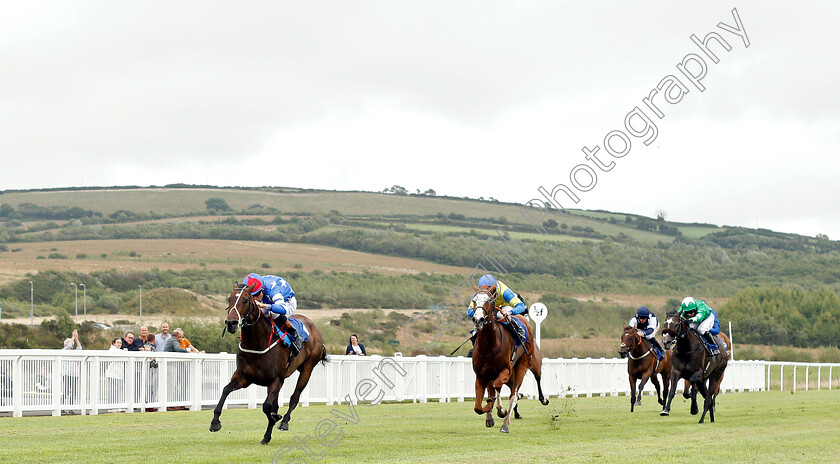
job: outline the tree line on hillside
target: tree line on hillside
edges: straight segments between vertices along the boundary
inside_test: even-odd
[[[840,298],[836,292],[827,290],[808,290],[785,288],[753,288],[740,291],[719,310],[720,317],[731,320],[738,336],[737,340],[742,343],[774,345],[790,345],[798,347],[840,346]]]

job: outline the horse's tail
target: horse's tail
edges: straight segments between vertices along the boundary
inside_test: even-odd
[[[329,363],[329,359],[325,345],[322,344],[322,354],[319,360],[319,362],[323,365],[325,365],[328,361]]]

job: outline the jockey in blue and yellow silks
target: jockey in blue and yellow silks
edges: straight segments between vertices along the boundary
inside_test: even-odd
[[[473,287],[477,291],[487,291],[494,300],[494,305],[500,309],[500,313],[505,316],[525,314],[527,308],[521,298],[501,281],[497,281],[491,274],[485,274],[478,280],[478,285]],[[509,330],[513,331],[520,341],[525,341],[525,334],[517,323],[508,323]],[[475,310],[475,302],[471,300],[467,309],[467,314],[469,318],[473,317]],[[476,335],[473,333],[471,338],[474,342]]]

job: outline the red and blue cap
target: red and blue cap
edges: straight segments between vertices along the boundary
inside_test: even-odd
[[[243,282],[244,285],[249,286],[254,285],[252,292],[251,290],[251,295],[255,295],[261,291],[262,291],[264,286],[260,275],[255,273],[251,273],[244,277]]]

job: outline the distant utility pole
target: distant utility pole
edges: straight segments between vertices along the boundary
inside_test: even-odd
[[[138,285],[138,286],[140,289],[140,301],[139,308],[140,306],[139,317],[140,319],[139,324],[141,325],[143,324],[142,319],[142,285]]]
[[[33,314],[34,306],[34,285],[32,281],[29,281],[31,288],[30,303],[31,301],[30,310],[30,326],[34,326],[34,318]]]

